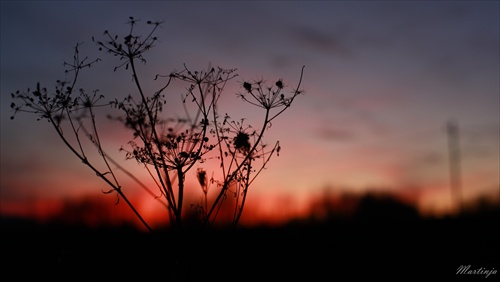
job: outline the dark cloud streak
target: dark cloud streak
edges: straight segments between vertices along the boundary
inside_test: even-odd
[[[346,46],[341,36],[328,34],[316,29],[303,27],[298,27],[300,28],[296,28],[295,33],[297,39],[300,44],[304,45],[305,48],[312,48],[318,51],[332,55],[342,58],[348,58],[354,56],[353,51]]]
[[[347,128],[331,126],[325,126],[318,128],[316,131],[317,136],[323,140],[331,142],[350,142],[356,140],[357,136],[357,135],[354,130],[347,129]]]

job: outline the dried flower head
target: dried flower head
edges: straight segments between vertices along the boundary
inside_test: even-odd
[[[282,79],[279,79],[275,84],[278,88],[279,89],[283,89],[283,83]]]
[[[206,172],[204,169],[200,168],[198,168],[197,173],[197,177],[198,181],[201,186],[201,187],[205,187],[207,185],[207,181]]]
[[[247,91],[250,92],[252,91],[252,87],[251,83],[247,82],[244,82],[243,84],[243,88]]]
[[[250,138],[249,134],[245,132],[241,131],[239,131],[234,138],[233,141],[235,149],[242,153],[246,154],[249,152],[250,148],[250,141],[249,143]]]

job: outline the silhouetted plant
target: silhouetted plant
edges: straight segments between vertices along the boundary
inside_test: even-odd
[[[131,95],[108,102],[97,90],[90,92],[82,88],[76,89],[80,72],[98,63],[101,59],[91,60],[80,57],[79,44],[75,45],[73,61],[65,64],[67,74],[73,74],[69,81],[58,80],[54,90],[50,91],[38,83],[34,90],[18,91],[12,94],[14,101],[11,106],[15,113],[22,112],[33,113],[40,119],[47,119],[70,151],[112,188],[104,193],[116,192],[130,207],[147,229],[152,230],[125,195],[115,170],[121,170],[152,195],[160,194],[169,212],[170,223],[177,228],[182,227],[186,175],[196,165],[202,165],[211,160],[217,160],[221,175],[217,176],[198,166],[195,176],[201,188],[202,202],[191,204],[206,227],[213,224],[222,205],[229,195],[236,198],[232,225],[236,226],[242,213],[249,187],[267,165],[273,155],[278,155],[280,151],[279,141],[270,147],[263,139],[273,120],[282,114],[302,92],[300,88],[303,72],[303,66],[296,88],[287,93],[282,79],[277,80],[274,85],[269,86],[262,80],[241,82],[242,91],[236,95],[249,104],[262,109],[264,118],[259,128],[246,123],[245,119],[233,120],[228,114],[221,114],[218,102],[227,84],[238,76],[235,69],[216,67],[200,71],[192,71],[184,64],[182,71],[174,71],[167,75],[156,75],[155,80],[162,81],[163,86],[153,93],[147,93],[144,89],[137,70],[137,62],[147,63],[143,54],[155,46],[158,40],[154,34],[161,22],[146,22],[153,28],[145,37],[136,34],[135,29],[139,21],[130,16],[129,21],[130,29],[126,36],[121,37],[105,31],[103,41],[92,38],[100,50],[119,58],[119,63],[113,71],[123,68],[131,73],[138,96]],[[99,132],[96,107],[110,107],[121,111],[119,116],[107,115],[112,120],[121,122],[133,132],[133,139],[128,142],[129,146],[120,148],[127,160],[134,160],[146,170],[158,189],[156,193],[134,174],[127,170],[105,152]],[[182,97],[184,112],[182,118],[175,118],[166,98],[167,90],[174,80],[188,85]],[[90,159],[90,153],[83,143],[86,137],[95,147],[100,159]],[[215,197],[209,199],[209,191],[215,191]]]

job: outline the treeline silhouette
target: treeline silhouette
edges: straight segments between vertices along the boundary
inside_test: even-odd
[[[278,226],[259,226],[230,229],[219,228],[203,230],[194,225],[191,230],[186,230],[183,239],[187,246],[182,256],[182,277],[176,281],[235,281],[283,281],[289,279],[305,279],[309,281],[358,281],[362,278],[398,279],[402,281],[431,277],[448,281],[480,277],[462,276],[456,274],[457,268],[463,265],[500,270],[498,239],[500,235],[497,227],[500,217],[499,204],[488,199],[481,199],[460,214],[437,218],[420,216],[416,207],[389,194],[366,194],[337,197],[322,197],[311,203],[312,208],[309,216]],[[133,226],[125,224],[112,226],[105,224],[109,219],[101,219],[102,225],[96,224],[91,227],[74,223],[82,217],[69,214],[91,209],[92,201],[87,201],[76,207],[68,205],[64,210],[65,215],[46,223],[2,217],[1,221],[2,239],[1,247],[6,275],[12,272],[20,279],[30,277],[35,273],[14,271],[16,265],[40,269],[36,274],[37,279],[47,278],[51,281],[99,281],[136,278],[140,281],[162,278],[172,282],[171,270],[179,265],[167,245],[161,243],[174,235],[166,228],[152,234],[137,231]],[[98,203],[102,213],[104,208]]]
[[[369,192],[360,194],[348,193],[335,194],[325,193],[310,200],[306,214],[299,217],[291,215],[289,219],[276,223],[271,223],[264,221],[260,224],[258,219],[254,220],[252,224],[244,224],[243,228],[260,227],[283,227],[299,225],[308,226],[334,225],[343,222],[359,223],[384,222],[414,223],[420,221],[428,221],[439,218],[443,220],[459,219],[492,218],[498,215],[499,201],[490,197],[482,196],[464,206],[462,213],[452,213],[441,215],[422,215],[418,208],[413,201],[402,198],[393,193],[387,192]],[[81,198],[64,200],[58,212],[54,213],[43,221],[47,224],[72,227],[93,228],[110,228],[122,226],[133,229],[140,225],[125,205],[116,204],[114,199],[97,196],[90,196]],[[232,213],[232,206],[231,199],[227,199],[228,205],[222,205],[219,214],[222,223],[216,226],[220,228],[229,227]],[[185,216],[185,226],[196,226],[198,217],[195,209],[187,209]],[[254,203],[249,203],[247,212],[244,216],[251,217],[260,208]],[[156,229],[168,229],[166,221],[162,227],[161,223]],[[226,218],[227,225],[223,225]]]
[[[417,220],[420,216],[418,209],[413,204],[400,199],[393,194],[387,192],[383,193],[370,192],[363,194],[343,194],[336,196],[327,194],[314,200],[310,204],[310,215],[305,220],[315,222],[321,224],[341,220],[361,221],[382,220]]]
[[[296,219],[292,214],[289,218],[274,223],[270,223],[264,219],[253,219],[251,224],[242,224],[247,227],[272,226],[285,226],[299,223],[304,224],[328,224],[335,221],[384,220],[398,219],[403,220],[417,220],[420,216],[417,208],[411,203],[405,202],[391,194],[385,193],[369,193],[367,194],[350,194],[332,195],[326,194],[312,199],[308,205],[306,215]],[[79,198],[62,200],[62,204],[49,214],[38,220],[49,225],[57,225],[70,227],[93,228],[109,228],[123,226],[141,229],[141,225],[125,205],[120,203],[116,204],[115,199],[99,196],[88,196]],[[233,209],[232,198],[227,198],[227,205],[222,205],[218,215],[220,223],[217,228],[228,228],[231,222]],[[186,209],[184,225],[195,226],[200,223],[195,209]],[[250,218],[258,213],[259,208],[258,203],[249,203],[245,215]],[[163,229],[168,228],[168,221],[156,227],[156,229]],[[37,220],[36,214],[31,215]],[[277,206],[281,204],[278,199]]]

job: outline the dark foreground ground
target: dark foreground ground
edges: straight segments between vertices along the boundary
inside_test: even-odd
[[[221,230],[209,232],[194,231],[179,239],[167,231],[154,234],[143,234],[127,228],[93,230],[74,227],[70,228],[54,225],[39,225],[29,222],[5,218],[1,220],[1,281],[291,281],[475,281],[500,281],[499,217],[497,212],[464,218],[389,220],[374,219],[366,220],[336,220],[318,223],[296,223],[280,228],[264,228],[242,229],[232,232]],[[458,267],[471,265],[469,270],[491,271],[491,275],[481,274],[456,274]],[[176,250],[180,250],[181,256],[176,256]]]

